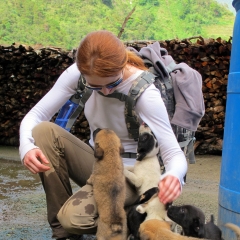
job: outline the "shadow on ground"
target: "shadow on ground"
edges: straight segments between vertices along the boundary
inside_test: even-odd
[[[20,162],[8,160],[0,160],[0,239],[23,240],[47,240],[51,239],[51,233],[46,216],[46,210],[45,195],[38,176],[32,174],[22,166]],[[218,191],[221,160],[220,156],[204,156],[196,156],[197,163],[189,165],[186,184],[183,188],[182,194],[174,204],[193,204],[201,208],[206,215],[206,219],[209,219],[211,214],[214,214],[216,223],[217,219],[218,207]],[[73,185],[74,192],[79,188],[73,184]],[[85,235],[85,239],[90,239],[90,235],[89,238]]]

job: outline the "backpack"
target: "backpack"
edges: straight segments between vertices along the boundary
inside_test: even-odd
[[[193,146],[195,139],[195,132],[200,121],[204,114],[205,110],[202,89],[202,79],[200,74],[195,70],[191,68],[185,63],[176,64],[173,59],[168,53],[166,49],[160,47],[159,41],[142,48],[138,51],[131,47],[126,48],[130,51],[133,51],[142,58],[148,70],[143,72],[133,83],[128,95],[121,93],[115,92],[104,97],[115,98],[125,102],[125,119],[130,138],[133,138],[136,142],[138,139],[140,125],[135,110],[136,103],[139,97],[149,85],[154,84],[159,89],[168,113],[170,122],[174,133],[182,150],[183,150],[190,163],[195,163],[194,151]],[[70,129],[78,116],[84,108],[86,102],[91,95],[92,91],[84,86],[80,76],[76,93],[69,99],[78,104],[76,109],[68,120],[66,128]],[[100,91],[99,94],[103,95]]]

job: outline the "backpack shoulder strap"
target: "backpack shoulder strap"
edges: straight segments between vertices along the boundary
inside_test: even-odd
[[[72,114],[68,120],[67,125],[66,123],[66,128],[71,128],[76,120],[76,119],[83,110],[85,105],[85,104],[91,95],[92,94],[92,90],[91,89],[85,88],[84,83],[83,85],[81,74],[78,81],[78,87],[75,94],[70,98],[70,100],[78,105],[76,109]]]
[[[144,91],[146,89],[155,81],[155,75],[147,71],[144,71],[133,83],[131,89],[130,89],[128,94],[128,98],[125,104],[125,119],[130,138],[133,138],[136,142],[139,136],[139,127],[140,125],[138,117],[136,114],[135,109],[136,104],[138,99]]]

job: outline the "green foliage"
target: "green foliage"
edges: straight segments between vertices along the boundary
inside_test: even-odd
[[[121,0],[123,1],[115,0],[27,0],[21,1],[10,0],[1,2],[0,15],[0,44],[11,44],[15,42],[32,45],[39,44],[46,46],[52,45],[69,49],[75,48],[83,37],[88,33],[95,30],[106,29],[111,31],[117,35],[119,32],[126,17],[135,5],[136,9],[127,23],[123,33],[121,39],[125,41],[130,40],[160,40],[178,38],[185,38],[200,35],[207,38],[212,37],[211,32],[215,25],[217,30],[224,26],[230,31],[225,33],[222,31],[220,36],[224,38],[229,38],[234,21],[234,15],[225,7],[219,4],[214,0]],[[215,30],[214,34],[217,34]]]

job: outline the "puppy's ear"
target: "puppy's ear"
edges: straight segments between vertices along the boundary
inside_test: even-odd
[[[99,145],[98,143],[95,143],[95,147],[94,154],[95,158],[99,159],[97,160],[102,160],[103,159],[104,151]]]
[[[102,130],[103,129],[98,128],[94,130],[93,135],[93,140],[95,141],[96,136],[98,132]]]
[[[141,204],[147,202],[153,195],[158,193],[158,187],[154,187],[150,189],[145,192],[139,197],[138,202],[139,203]]]

